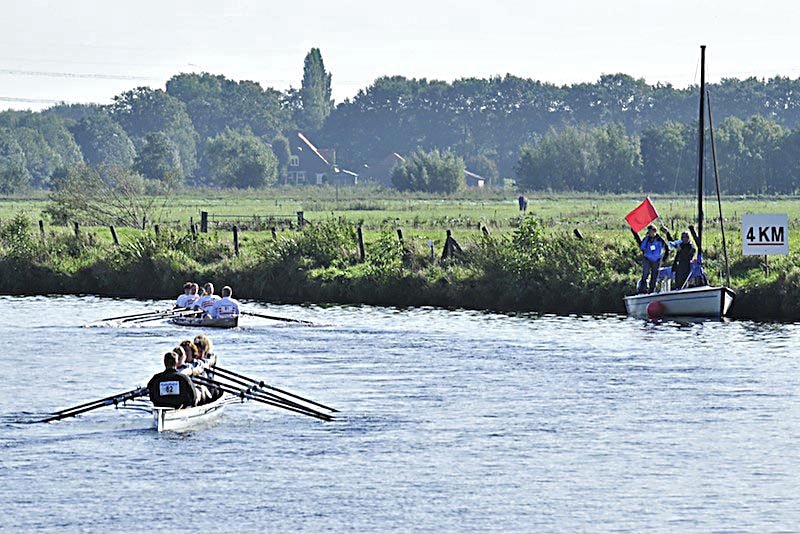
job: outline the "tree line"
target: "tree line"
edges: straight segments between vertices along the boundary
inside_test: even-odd
[[[318,146],[336,149],[338,163],[369,177],[369,165],[397,152],[413,160],[395,171],[397,187],[439,191],[462,186],[463,169],[454,174],[450,164],[457,163],[497,184],[502,177],[516,178],[520,190],[685,191],[694,177],[698,87],[680,89],[667,84],[650,84],[623,74],[603,75],[597,82],[561,86],[510,76],[445,82],[396,76],[380,78],[352,98],[334,106],[330,95],[331,73],[326,70],[320,51],[315,48],[305,58],[301,88],[280,91],[248,81],[236,81],[212,74],[178,74],[168,81],[164,90],[140,87],[119,94],[110,105],[57,105],[41,112],[7,111],[0,113],[0,193],[12,193],[28,188],[55,188],[76,168],[108,177],[113,166],[167,186],[265,187],[276,182],[292,156],[288,134],[297,128],[312,136]],[[714,103],[717,145],[724,190],[729,193],[792,193],[800,189],[800,172],[792,155],[797,153],[800,122],[800,80],[778,77],[766,80],[730,78],[709,86]],[[430,169],[441,169],[443,176],[431,175]]]

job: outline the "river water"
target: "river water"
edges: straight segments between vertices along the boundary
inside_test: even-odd
[[[331,424],[252,403],[229,406],[217,425],[187,434],[156,434],[146,414],[106,408],[51,424],[21,424],[26,418],[134,388],[161,368],[161,354],[198,331],[160,323],[123,328],[106,325],[85,327],[91,320],[167,306],[166,302],[70,297],[0,297],[3,383],[0,389],[0,531],[133,531],[137,530],[184,531],[513,531],[795,531],[800,523],[800,372],[797,353],[800,325],[741,322],[654,323],[620,317],[508,316],[467,311],[349,307],[247,306],[250,310],[314,321],[316,327],[246,318],[239,329],[210,332],[222,365],[341,409],[341,417]]]

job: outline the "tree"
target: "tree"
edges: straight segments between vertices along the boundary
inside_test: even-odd
[[[331,74],[326,72],[323,60],[319,48],[312,48],[304,59],[304,67],[302,84],[300,93],[301,103],[301,109],[297,121],[298,127],[303,130],[314,132],[320,129],[333,108],[333,104],[331,96]]]
[[[184,177],[179,150],[164,132],[153,132],[145,135],[144,144],[134,161],[134,169],[146,178],[163,182],[173,187],[183,184]]]
[[[179,74],[170,79],[166,85],[167,93],[182,101],[193,124],[201,139],[205,140],[220,134],[228,128],[236,130],[249,130],[257,136],[270,140],[279,133],[294,128],[291,112],[282,106],[282,94],[271,88],[264,89],[257,83],[250,81],[236,81],[230,80],[221,75],[201,74]]]
[[[0,193],[5,194],[9,194],[18,192],[27,186],[30,180],[30,175],[25,166],[25,156],[23,151],[12,132],[12,131],[6,128],[0,128]]]
[[[13,133],[25,157],[25,165],[31,177],[33,187],[47,187],[51,175],[61,162],[59,156],[55,152],[48,144],[41,133],[31,128],[24,127],[20,127],[13,130]]]
[[[85,160],[88,164],[97,168],[102,165],[110,165],[124,167],[130,167],[133,163],[135,152],[134,146],[124,129],[105,113],[100,113],[93,115],[87,116],[79,120],[71,129],[77,143],[80,147]]]
[[[145,87],[139,87],[115,97],[114,102],[109,109],[112,118],[120,124],[131,138],[138,151],[143,147],[147,134],[154,132],[163,132],[179,151],[183,173],[188,176],[192,176],[197,166],[197,134],[183,102],[161,90],[155,90]]]
[[[144,218],[154,222],[160,220],[160,209],[167,205],[168,197],[171,192],[168,188],[153,186],[140,175],[127,168],[116,166],[102,166],[98,169],[85,164],[80,164],[58,170],[53,176],[54,191],[50,194],[50,203],[45,211],[57,222],[63,222],[69,219],[82,221],[91,224],[140,226]]]
[[[464,164],[462,159],[449,151],[443,153],[437,150],[428,152],[417,150],[403,162],[395,166],[392,170],[392,182],[394,186],[402,191],[422,191],[434,193],[451,193],[465,187]]]
[[[640,141],[640,148],[642,160],[642,190],[650,192],[687,192],[692,191],[692,186],[695,182],[696,166],[696,135],[691,126],[675,122],[668,122],[660,126],[651,126],[643,130]]]
[[[243,133],[231,130],[226,131],[210,140],[207,144],[205,150],[206,167],[215,186],[245,188],[257,188],[270,185],[277,180],[278,162],[271,149],[252,133]]]
[[[553,129],[534,147],[524,146],[516,167],[517,185],[521,191],[532,190],[590,190],[592,177],[596,175],[599,163],[596,143],[591,130],[570,126],[557,130]]]
[[[282,134],[275,137],[272,142],[271,147],[274,154],[277,159],[279,167],[279,176],[285,176],[287,171],[291,155],[290,145],[288,139]]]
[[[590,181],[592,190],[617,193],[636,189],[640,183],[641,159],[640,147],[638,139],[628,137],[622,124],[616,123],[611,123],[593,130],[593,142],[598,164]]]

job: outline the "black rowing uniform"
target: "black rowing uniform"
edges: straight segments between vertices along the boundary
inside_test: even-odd
[[[197,392],[193,383],[189,377],[173,369],[168,369],[153,376],[148,384],[149,396],[154,406],[163,407],[179,408],[193,406],[197,403]]]

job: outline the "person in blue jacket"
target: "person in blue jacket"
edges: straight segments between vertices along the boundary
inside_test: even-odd
[[[643,292],[646,286],[649,293],[654,292],[662,259],[668,251],[668,245],[659,234],[655,226],[651,225],[647,227],[647,234],[640,244],[640,248],[643,253],[643,268],[642,277],[639,283],[639,291]],[[648,280],[649,275],[649,284],[647,284]]]

